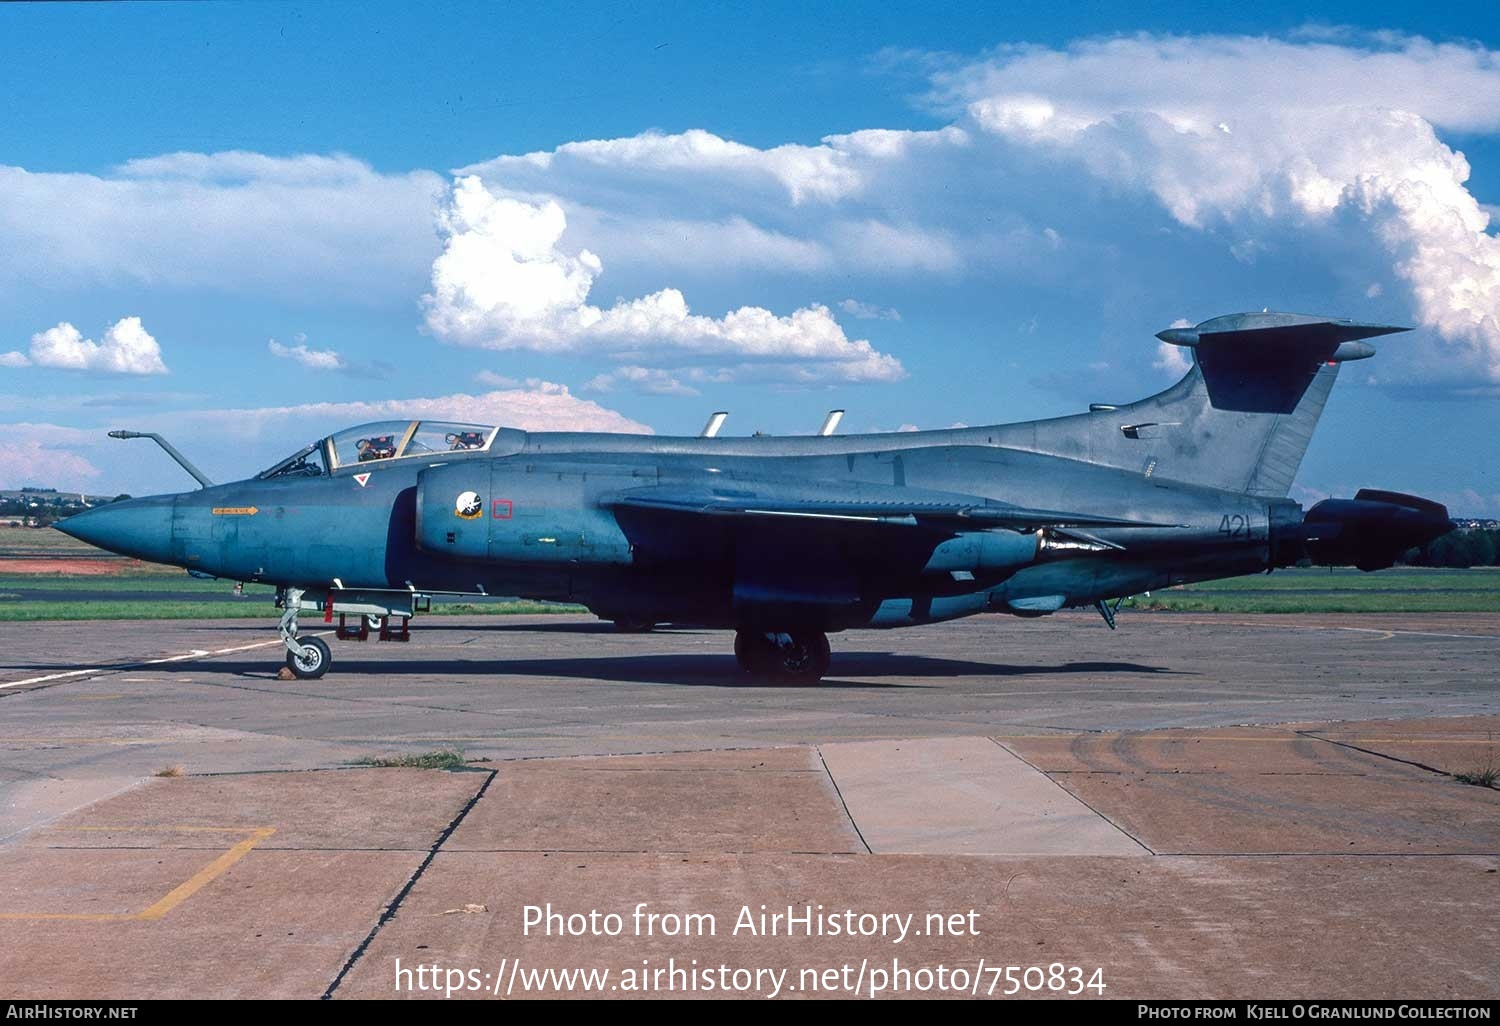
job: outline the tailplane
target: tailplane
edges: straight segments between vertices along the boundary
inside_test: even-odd
[[[1264,312],[1221,316],[1192,327],[1163,330],[1158,338],[1193,352],[1193,367],[1180,382],[1158,395],[1127,405],[1094,407],[1086,414],[1010,426],[996,440],[1002,444],[1139,472],[1146,476],[1277,498],[1288,492],[1343,362],[1373,357],[1375,350],[1365,339],[1405,330],[1399,327],[1284,313]]]

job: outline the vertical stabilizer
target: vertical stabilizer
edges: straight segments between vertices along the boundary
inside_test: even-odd
[[[1158,395],[1127,405],[1097,408],[1086,414],[1007,426],[995,438],[999,444],[1141,472],[1146,476],[1278,498],[1288,492],[1343,362],[1374,356],[1375,347],[1361,340],[1408,329],[1302,315],[1269,312],[1221,316],[1192,327],[1162,331],[1159,339],[1192,350],[1195,364],[1182,380]]]

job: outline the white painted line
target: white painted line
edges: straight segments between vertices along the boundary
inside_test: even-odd
[[[132,663],[89,667],[4,683],[0,683],[0,690],[93,674],[143,668],[149,666],[174,663],[199,658],[229,654],[282,644],[280,638],[271,640],[213,650],[203,650],[195,649],[183,654]],[[330,633],[325,631],[309,635],[314,636]]]

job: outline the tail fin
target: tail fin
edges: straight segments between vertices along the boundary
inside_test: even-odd
[[[1343,362],[1374,356],[1375,347],[1359,340],[1408,329],[1294,314],[1265,312],[1220,316],[1191,328],[1168,329],[1157,336],[1166,342],[1194,350],[1194,365],[1184,379],[1162,393],[1128,405],[1092,407],[1088,414],[1016,425],[1000,433],[998,443],[1082,460],[1157,477],[1238,492],[1279,497],[1287,494]]]

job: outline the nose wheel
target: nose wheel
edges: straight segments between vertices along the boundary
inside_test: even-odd
[[[736,635],[734,649],[736,658],[742,670],[755,677],[788,683],[815,684],[828,672],[831,656],[830,645],[826,634],[819,631],[763,631],[741,630]]]
[[[300,651],[287,651],[286,664],[298,679],[317,679],[324,675],[331,661],[331,653],[328,645],[320,638],[314,637],[300,640]]]

